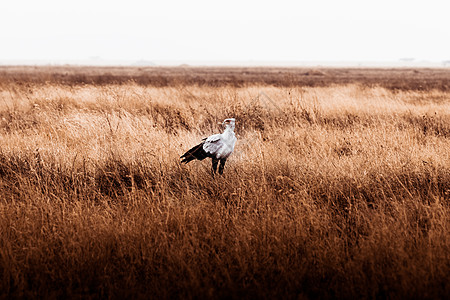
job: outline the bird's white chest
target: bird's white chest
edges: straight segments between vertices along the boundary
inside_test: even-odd
[[[233,132],[225,132],[223,135],[223,143],[221,148],[218,152],[217,158],[227,158],[233,152],[236,140],[236,138]]]
[[[234,133],[235,132],[225,131],[223,134],[212,136],[206,140],[203,147],[206,152],[212,154],[215,158],[220,159],[226,158],[233,152],[236,140]]]

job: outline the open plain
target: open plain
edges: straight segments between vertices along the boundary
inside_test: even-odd
[[[7,298],[290,298],[398,298],[443,299],[450,295],[450,69],[198,68],[185,66],[174,68],[0,67],[0,298]],[[223,130],[217,123],[228,117],[236,118],[237,147],[226,164],[224,176],[211,177],[209,160],[180,165],[179,156],[203,138]]]

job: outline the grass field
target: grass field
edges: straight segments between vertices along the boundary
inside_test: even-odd
[[[450,69],[387,70],[377,69],[272,69],[132,68],[126,69],[2,67],[0,75],[0,298],[7,298],[297,298],[398,298],[442,299],[450,296]],[[236,118],[237,145],[221,176],[211,177],[209,160],[180,165],[179,156],[206,136],[223,130],[217,123],[228,117]]]

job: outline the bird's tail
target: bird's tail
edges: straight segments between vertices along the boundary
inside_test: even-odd
[[[182,159],[181,163],[186,163],[186,164],[195,159],[200,160],[202,160],[209,156],[208,155],[204,150],[203,148],[204,142],[195,146],[189,150],[179,158],[183,158]]]

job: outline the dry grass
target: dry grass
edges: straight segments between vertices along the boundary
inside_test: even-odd
[[[271,85],[281,87],[296,87],[300,86],[321,87],[333,84],[345,85],[352,84],[358,84],[370,87],[381,86],[391,90],[419,90],[426,91],[432,89],[443,91],[450,91],[450,68],[444,68],[429,69],[425,68],[416,69],[408,68],[378,69],[356,68],[312,68],[262,67],[192,67],[188,66],[174,67],[84,67],[62,66],[54,67],[0,66],[0,83],[37,84],[62,84],[72,86],[87,84],[99,85],[103,86],[111,84],[126,84],[131,81],[143,86],[169,87],[191,85],[213,87],[245,87],[249,85]]]
[[[180,84],[157,86],[129,83],[97,85],[3,81],[0,94],[0,297],[178,298],[445,298],[450,292],[450,93],[441,89],[395,91],[375,85],[348,84],[311,87],[250,84],[241,87]],[[221,130],[216,123],[227,117],[236,117],[238,142],[221,178],[211,179],[208,161],[179,165],[179,156],[203,137]]]

